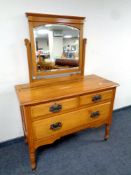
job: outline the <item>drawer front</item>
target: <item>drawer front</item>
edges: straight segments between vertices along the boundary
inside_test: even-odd
[[[41,139],[45,137],[49,137],[49,136],[53,135],[69,130],[83,125],[87,125],[88,123],[95,122],[100,120],[104,120],[109,116],[110,108],[110,102],[108,102],[106,103],[87,108],[82,109],[68,113],[62,114],[61,115],[48,118],[33,122],[33,128],[35,139]]]
[[[35,118],[42,115],[43,116],[48,114],[52,114],[55,113],[53,114],[59,113],[66,110],[71,109],[78,107],[78,102],[79,104],[78,98],[70,98],[70,99],[55,101],[57,102],[52,102],[38,105],[34,106],[31,107],[31,114],[32,118]]]
[[[84,95],[80,96],[80,105],[85,105],[89,104],[98,103],[104,100],[107,100],[112,98],[113,96],[113,91],[111,90],[107,91],[105,91],[97,93],[90,94],[88,95]]]

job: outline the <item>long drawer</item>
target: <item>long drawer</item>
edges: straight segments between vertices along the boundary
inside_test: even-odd
[[[102,104],[87,108],[85,108],[75,111],[69,113],[65,113],[60,115],[44,119],[36,121],[33,122],[33,129],[35,140],[40,139],[47,137],[75,128],[79,126],[85,125],[91,122],[95,122],[100,120],[104,120],[109,116],[110,108],[110,102],[108,102],[103,104]]]

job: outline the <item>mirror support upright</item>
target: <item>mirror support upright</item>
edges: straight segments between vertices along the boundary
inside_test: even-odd
[[[85,61],[85,57],[86,49],[87,39],[85,37],[83,40],[83,57],[82,61],[83,61],[82,65],[83,65],[81,73],[83,77],[84,75],[84,71]]]
[[[31,59],[32,61],[31,54],[31,44],[29,40],[27,39],[24,40],[27,51],[28,67],[29,71],[29,78],[30,84],[33,80],[32,79],[32,66]]]

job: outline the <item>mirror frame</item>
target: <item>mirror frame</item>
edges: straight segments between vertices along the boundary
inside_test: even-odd
[[[30,37],[30,41],[27,39],[25,39],[25,44],[27,48],[28,64],[29,70],[29,74],[30,82],[37,81],[41,76],[43,80],[43,78],[46,77],[46,78],[51,75],[52,76],[62,74],[78,74],[83,75],[84,71],[84,66],[85,48],[85,44],[86,42],[84,38],[83,40],[83,28],[85,17],[71,16],[53,15],[48,14],[30,13],[26,13],[27,19],[28,17],[29,31]],[[48,24],[60,24],[70,26],[79,29],[80,34],[79,41],[79,67],[77,68],[61,70],[58,70],[50,72],[39,72],[37,71],[37,67],[35,50],[35,44],[33,28],[41,25],[45,25]]]

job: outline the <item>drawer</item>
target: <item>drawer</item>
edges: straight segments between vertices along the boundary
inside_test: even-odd
[[[36,118],[38,116],[43,116],[48,114],[52,114],[55,113],[53,114],[59,113],[63,111],[65,111],[69,109],[72,109],[78,107],[79,102],[77,97],[75,98],[71,98],[63,100],[55,101],[43,104],[37,105],[31,107],[31,114],[32,118]]]
[[[35,140],[40,139],[64,132],[65,131],[82,126],[87,125],[92,122],[103,120],[101,121],[106,120],[109,115],[110,109],[110,102],[108,102],[103,104],[102,104],[87,108],[85,108],[75,111],[69,113],[65,113],[60,115],[44,119],[37,121],[35,121],[31,124],[33,124],[33,129]]]
[[[105,91],[97,93],[93,93],[88,95],[84,95],[80,96],[80,105],[84,105],[96,103],[106,100],[111,99],[113,96],[113,91],[111,90],[107,91]]]

